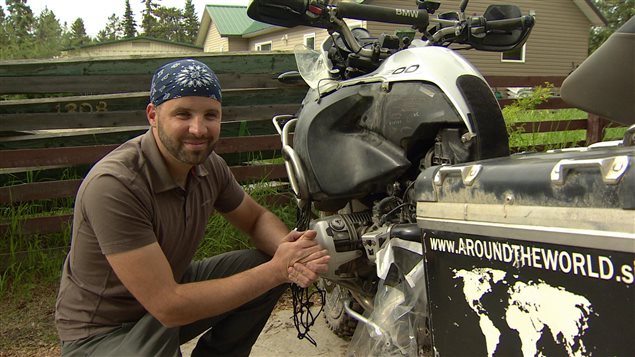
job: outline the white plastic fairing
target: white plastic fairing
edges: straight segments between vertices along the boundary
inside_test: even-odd
[[[469,131],[473,134],[473,129],[468,120],[469,108],[463,97],[457,85],[457,80],[460,76],[467,75],[476,76],[484,80],[483,76],[463,57],[452,50],[442,47],[432,46],[428,47],[415,47],[400,51],[386,59],[377,70],[367,75],[361,76],[341,83],[341,87],[351,86],[361,83],[384,82],[423,81],[433,83],[443,91],[458,111]]]

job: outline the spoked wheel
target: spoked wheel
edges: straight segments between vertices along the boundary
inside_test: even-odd
[[[325,279],[320,279],[319,286],[326,291],[326,297],[324,309],[324,314],[327,324],[332,331],[338,336],[345,339],[350,339],[354,332],[357,325],[357,321],[346,313],[343,305],[348,301],[350,307],[357,312],[362,313],[363,309],[352,297],[349,291],[330,281]]]

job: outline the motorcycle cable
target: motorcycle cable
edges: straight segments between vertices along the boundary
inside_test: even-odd
[[[400,204],[382,216],[379,222],[380,226],[381,225],[385,224],[388,219],[389,219],[391,215],[395,213],[399,210],[407,206],[412,206],[412,203],[408,202],[405,202]]]
[[[403,202],[407,202],[409,192],[414,186],[416,182],[417,181],[413,180],[407,186],[403,193],[401,200]]]

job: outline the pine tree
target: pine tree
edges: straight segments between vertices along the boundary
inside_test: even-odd
[[[186,43],[194,43],[196,38],[199,25],[194,7],[191,0],[186,0],[185,9],[183,10],[173,7],[158,6],[154,11],[154,15],[157,22],[152,29],[151,34],[145,33],[149,36],[159,39],[163,39],[171,41]]]
[[[7,32],[7,23],[6,18],[3,7],[0,4],[0,60],[8,58],[9,40],[9,36]]]
[[[84,22],[81,18],[77,18],[72,24],[69,33],[70,36],[68,38],[69,42],[67,46],[75,48],[84,45],[90,44],[91,40],[89,36],[86,33]]]
[[[157,32],[156,28],[159,24],[156,16],[156,12],[159,6],[152,0],[141,0],[145,5],[143,12],[142,21],[143,35],[151,37],[157,37]]]
[[[181,42],[194,44],[196,40],[198,33],[200,25],[192,0],[186,0],[184,11],[183,13],[184,17],[184,26],[183,26],[185,34],[184,38]]]
[[[172,7],[165,7],[161,6],[155,10],[155,14],[157,17],[158,22],[154,29],[152,37],[166,40],[180,42],[184,40],[184,29],[182,25],[183,15],[180,9]]]
[[[31,39],[34,22],[34,17],[32,11],[25,1],[27,0],[6,0],[5,2],[9,13],[8,20],[10,26],[13,27],[15,36],[17,40],[22,41],[29,39]]]
[[[102,42],[107,41],[111,41],[121,39],[123,36],[123,28],[121,20],[119,19],[117,15],[113,13],[109,18],[105,28],[99,31],[97,37],[97,41]]]
[[[36,50],[35,49],[34,57],[43,58],[50,58],[59,55],[61,50],[62,27],[60,26],[59,22],[54,13],[45,7],[45,8],[37,18],[34,29]]]
[[[5,2],[9,14],[4,21],[5,25],[4,37],[6,35],[6,48],[3,48],[2,58],[28,58],[33,55],[35,43],[34,42],[33,32],[34,18],[32,11],[26,3],[26,0],[6,0]]]
[[[136,21],[135,21],[133,12],[132,12],[129,0],[125,0],[125,10],[122,25],[124,38],[134,38],[137,34],[136,25]]]

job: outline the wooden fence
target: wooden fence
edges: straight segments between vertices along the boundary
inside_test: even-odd
[[[31,98],[0,101],[0,180],[0,205],[5,207],[25,202],[70,197],[74,197],[82,179],[59,179],[59,169],[71,167],[89,167],[122,142],[147,130],[145,107],[148,101],[150,80],[154,69],[174,59],[169,57],[80,60],[16,61],[0,63],[0,95],[18,95]],[[215,69],[223,88],[223,125],[217,151],[231,163],[231,169],[239,181],[287,178],[283,164],[265,164],[256,159],[274,157],[282,147],[270,121],[275,114],[295,114],[306,91],[306,86],[282,84],[274,79],[275,75],[295,68],[294,55],[286,53],[250,53],[246,54],[207,55],[194,57]],[[578,130],[587,130],[587,144],[599,141],[606,121],[594,116],[564,122],[550,121],[548,125],[536,126],[536,122],[515,124],[526,132],[538,131],[543,132]],[[57,232],[70,222],[70,214],[31,218],[17,223],[23,234]],[[486,77],[492,87],[532,87],[548,82],[558,88],[565,77]],[[54,177],[42,181],[19,179],[23,183],[11,184],[11,177],[21,177],[30,172],[45,172],[55,171]],[[570,107],[559,98],[555,97],[540,105],[543,109],[558,109]],[[0,222],[0,235],[4,234],[14,222]],[[513,99],[500,99],[501,106],[509,105]]]

